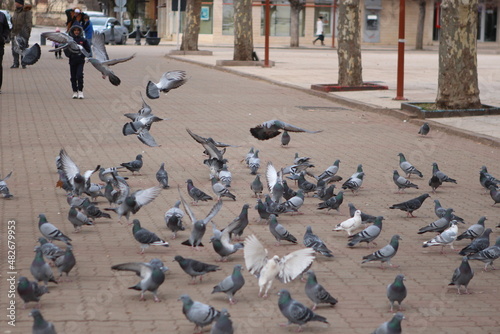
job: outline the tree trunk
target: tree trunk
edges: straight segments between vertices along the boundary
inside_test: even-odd
[[[185,51],[198,51],[198,37],[200,29],[201,0],[187,0],[186,7],[185,21],[182,42],[180,50]]]
[[[299,42],[300,14],[301,10],[305,7],[305,2],[302,0],[289,0],[290,6],[290,14],[291,18],[290,25],[290,33],[291,37],[290,42],[290,47],[299,47]]]
[[[338,57],[339,67],[338,84],[342,86],[359,86],[363,85],[362,74],[362,67],[360,43],[360,19],[359,0],[346,0],[339,3],[338,42]]]
[[[419,13],[417,26],[416,43],[416,50],[423,50],[423,41],[424,31],[425,21],[426,5],[426,1],[428,0],[419,0]]]
[[[252,10],[252,0],[234,0],[234,51],[233,60],[244,61],[252,61],[253,45]]]
[[[438,93],[436,100],[436,107],[439,109],[473,109],[482,107],[479,97],[478,79],[477,72],[477,8],[478,0],[443,0],[441,7],[442,18],[439,51]]]

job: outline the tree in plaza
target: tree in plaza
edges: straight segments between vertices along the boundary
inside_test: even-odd
[[[185,21],[182,42],[179,50],[186,51],[198,51],[198,39],[200,28],[200,22],[201,8],[202,0],[187,0],[186,5]]]
[[[339,63],[338,82],[340,86],[363,86],[362,73],[362,67],[360,41],[360,15],[359,0],[344,0],[339,2],[339,9],[338,34],[338,51],[337,49]]]
[[[478,0],[443,0],[441,4],[441,26],[439,50],[438,94],[436,100],[436,107],[439,109],[473,109],[482,107],[479,97],[477,66],[477,10]]]
[[[300,24],[300,13],[305,7],[305,0],[289,0],[290,6],[290,14],[291,18],[290,25],[290,33],[291,37],[290,42],[290,47],[299,47]]]
[[[252,61],[253,45],[252,11],[252,0],[234,0],[234,51],[233,60],[238,61]]]
[[[416,47],[415,45],[416,50],[423,50],[423,39],[424,35],[425,19],[426,8],[427,0],[418,0],[419,12],[417,24],[416,45]]]

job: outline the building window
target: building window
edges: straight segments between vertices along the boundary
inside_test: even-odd
[[[222,29],[222,34],[225,35],[234,35],[234,11],[233,0],[224,0],[222,10],[223,10]]]
[[[331,38],[332,24],[333,0],[315,0],[315,14],[313,23],[313,34],[317,33],[316,32],[316,22],[318,17],[321,16],[323,17],[323,22],[324,36],[330,36]]]
[[[271,1],[270,10],[270,36],[290,36],[290,5],[288,1],[279,0]],[[302,10],[299,15],[299,35],[304,37],[305,23],[305,10]],[[264,36],[266,8],[264,1],[262,1],[261,12],[261,35]]]

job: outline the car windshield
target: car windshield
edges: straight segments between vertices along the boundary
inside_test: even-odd
[[[106,23],[108,19],[107,17],[91,17],[90,19],[93,25],[98,25],[102,26],[106,25]]]

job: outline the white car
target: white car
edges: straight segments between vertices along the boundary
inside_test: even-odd
[[[6,17],[9,25],[9,29],[12,29],[11,15],[10,14],[7,10],[0,10],[3,14],[5,14]]]
[[[128,29],[120,24],[119,20],[113,17],[103,17],[91,16],[90,19],[93,25],[94,31],[102,32],[105,36],[105,43],[109,43],[111,36],[111,26],[114,25],[114,39],[117,44],[126,44],[129,34]]]

